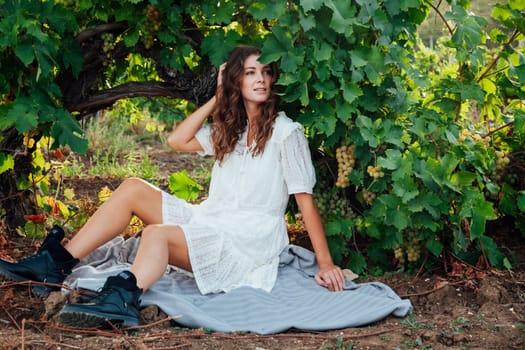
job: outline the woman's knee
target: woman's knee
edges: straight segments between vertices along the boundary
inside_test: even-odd
[[[158,240],[162,239],[164,235],[162,233],[162,224],[149,224],[142,229],[141,236],[141,240]]]
[[[125,179],[119,186],[117,190],[124,192],[130,193],[134,192],[141,193],[142,191],[153,190],[154,188],[153,186],[144,180],[136,177],[132,177]]]
[[[150,224],[145,227],[142,231],[141,235],[142,239],[147,240],[151,240],[167,242],[171,245],[173,244],[177,245],[181,245],[181,243],[185,243],[185,239],[184,234],[180,226],[174,225],[154,224]]]
[[[134,177],[132,177],[124,180],[115,192],[117,194],[128,201],[135,203],[147,203],[147,205],[151,205],[155,202],[161,200],[161,193],[160,189],[142,179]]]

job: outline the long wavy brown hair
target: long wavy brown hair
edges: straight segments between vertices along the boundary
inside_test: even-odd
[[[246,130],[248,123],[248,119],[241,92],[241,84],[244,74],[244,64],[246,59],[252,55],[261,55],[261,49],[251,46],[240,46],[233,49],[223,71],[222,82],[221,86],[217,90],[217,103],[213,115],[212,139],[215,157],[220,163],[226,155],[233,151],[235,146],[242,134]],[[277,116],[279,99],[274,89],[274,85],[278,78],[278,68],[276,63],[269,64],[271,74],[270,95],[268,99],[261,105],[261,114],[256,120],[255,146],[252,152],[253,157],[263,152],[267,142],[271,137],[273,129],[273,124]]]

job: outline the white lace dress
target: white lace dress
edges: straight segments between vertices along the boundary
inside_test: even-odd
[[[167,193],[163,193],[163,223],[180,225],[185,234],[194,276],[200,292],[204,294],[210,293],[225,292],[245,285],[270,291],[276,280],[280,252],[289,244],[285,221],[285,212],[290,194],[305,192],[311,194],[315,183],[315,174],[303,128],[299,123],[294,122],[281,112],[275,120],[273,133],[262,154],[254,157],[247,146],[247,133],[243,134],[234,151],[226,156],[220,165],[216,161],[213,167],[208,198],[199,204],[193,205]],[[210,133],[211,129],[206,125],[201,128],[196,136],[204,150],[203,155],[213,155]]]

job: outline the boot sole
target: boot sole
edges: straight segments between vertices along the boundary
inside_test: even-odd
[[[121,325],[127,327],[139,326],[140,322],[136,319],[131,317],[124,317],[121,315],[108,314],[99,312],[92,312],[88,313],[76,311],[62,311],[59,316],[61,323],[68,326],[80,328],[111,328],[112,325]]]
[[[3,269],[4,268],[0,267],[0,281],[11,281],[20,282],[29,281],[28,279],[12,273],[8,271]]]
[[[19,282],[35,282],[31,280],[12,273],[0,267],[0,282],[8,281]],[[43,298],[47,298],[52,291],[57,289],[44,285],[36,285],[31,287],[34,294],[38,296]]]

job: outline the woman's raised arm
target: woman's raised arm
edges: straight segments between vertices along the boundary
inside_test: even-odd
[[[195,151],[195,152],[203,150],[200,144],[195,137],[195,135],[205,121],[211,114],[215,108],[216,98],[214,95],[207,103],[200,107],[174,128],[174,129],[168,136],[167,142],[170,147],[175,150],[188,152]]]
[[[195,110],[192,114],[179,124],[175,128],[168,137],[167,141],[169,146],[174,150],[190,152],[193,151],[203,151],[202,147],[195,137],[195,135],[207,118],[211,115],[215,108],[216,100],[216,96],[213,96],[207,103]],[[220,66],[218,75],[217,76],[217,88],[220,88],[222,81],[222,75],[226,65],[226,62]]]

